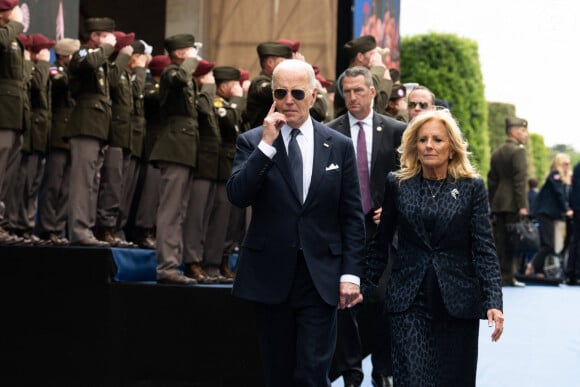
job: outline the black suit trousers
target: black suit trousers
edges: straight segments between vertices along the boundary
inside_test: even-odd
[[[315,287],[301,251],[298,255],[294,281],[288,298],[282,304],[268,304],[256,303],[256,317],[258,332],[258,339],[265,379],[265,387],[331,387],[329,375],[336,339],[337,306],[324,303]]]

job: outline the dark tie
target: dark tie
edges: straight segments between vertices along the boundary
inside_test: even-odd
[[[357,123],[359,127],[357,142],[357,167],[361,191],[363,208],[364,214],[367,214],[372,207],[372,202],[370,190],[370,182],[366,144],[366,140],[363,123],[360,121]]]
[[[296,139],[296,136],[301,133],[299,129],[292,129],[291,133],[291,137],[290,141],[288,145],[288,155],[292,172],[297,189],[301,202],[303,201],[303,165],[302,156],[299,145]]]

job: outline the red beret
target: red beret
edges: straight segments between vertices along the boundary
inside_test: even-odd
[[[193,74],[194,77],[197,77],[202,76],[208,73],[212,70],[215,65],[215,62],[210,62],[203,59],[199,62],[198,66]]]
[[[244,69],[240,68],[239,67],[240,75],[240,84],[241,84],[245,81],[250,79],[250,72]]]
[[[10,10],[17,6],[19,2],[19,0],[0,0],[0,10],[1,12]]]
[[[26,50],[30,50],[30,47],[32,40],[28,35],[21,33],[20,33],[17,38],[22,44]]]
[[[315,78],[320,82],[322,86],[326,88],[330,87],[333,83],[327,80],[326,79],[325,77],[320,74],[320,70],[319,66],[312,66],[315,74]]]
[[[149,69],[152,75],[156,76],[160,76],[163,71],[171,62],[171,60],[169,56],[165,55],[155,55],[151,60],[149,64]]]
[[[50,49],[55,46],[56,42],[55,40],[50,40],[40,33],[36,33],[29,35],[29,42],[30,46],[29,50],[33,53],[37,53],[44,49]]]
[[[333,83],[330,81],[326,80],[326,78],[320,74],[316,74],[316,78],[321,84],[324,88],[328,88],[328,87],[332,86]]]
[[[278,39],[276,42],[283,44],[284,44],[290,47],[293,53],[296,53],[299,49],[300,45],[300,41],[294,41],[286,39]]]
[[[117,42],[115,46],[115,52],[119,52],[122,48],[127,46],[131,44],[135,38],[135,34],[132,32],[127,34],[121,31],[112,31],[115,36],[117,40]]]

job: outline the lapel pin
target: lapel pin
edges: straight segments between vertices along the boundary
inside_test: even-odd
[[[330,146],[326,143],[323,143],[323,145],[326,149],[327,148]]]
[[[382,131],[382,127],[380,126],[379,125],[376,129],[377,132],[381,132]]]
[[[455,189],[451,190],[451,194],[454,199],[457,199],[457,197],[459,193],[459,191],[458,190],[454,188]]]

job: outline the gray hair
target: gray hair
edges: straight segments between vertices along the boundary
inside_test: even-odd
[[[275,68],[272,75],[272,89],[275,89],[275,82],[277,75],[280,71],[298,72],[302,71],[305,72],[308,77],[309,90],[314,90],[316,87],[316,80],[314,70],[312,66],[308,63],[304,61],[295,59],[288,59],[279,63]]]

